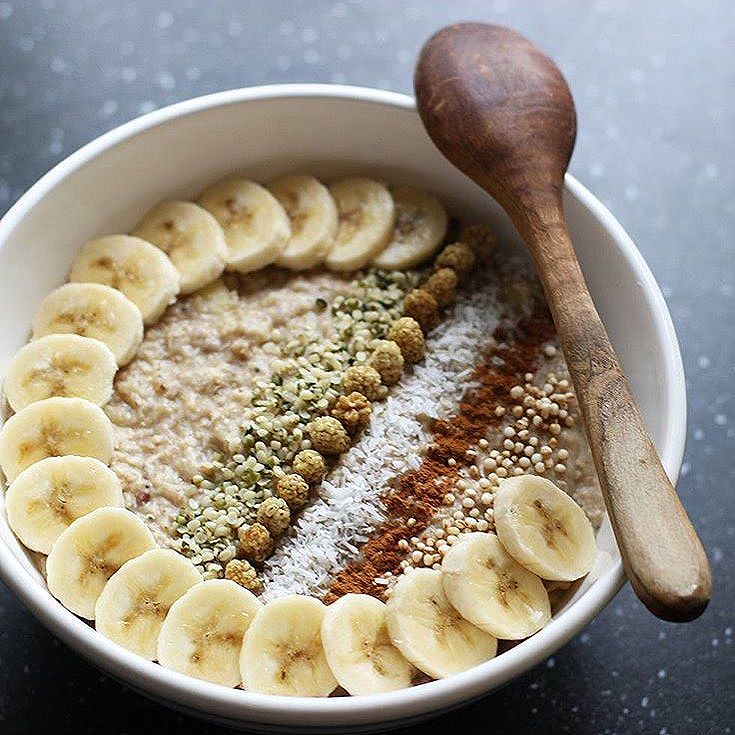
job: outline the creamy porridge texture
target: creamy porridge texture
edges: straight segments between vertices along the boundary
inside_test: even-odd
[[[98,632],[131,651],[171,669],[221,685],[280,695],[374,694],[448,676],[481,663],[539,631],[595,564],[595,536],[604,512],[574,393],[546,305],[527,264],[497,245],[492,227],[451,222],[438,198],[422,190],[353,176],[326,186],[310,175],[298,174],[264,185],[237,176],[218,182],[193,202],[161,202],[145,215],[132,234],[98,238],[85,244],[72,267],[72,282],[50,293],[34,319],[34,340],[16,355],[4,391],[14,414],[0,431],[0,466],[10,483],[5,501],[10,525],[26,547],[44,556],[48,589],[70,611],[94,623]]]
[[[292,275],[282,271],[268,270],[241,280],[230,276],[173,305],[161,321],[148,330],[134,363],[118,374],[112,399],[105,409],[115,426],[116,448],[110,465],[122,481],[127,505],[149,521],[159,544],[168,545],[174,535],[173,521],[181,505],[200,491],[190,481],[215,452],[221,452],[231,438],[239,433],[256,379],[269,375],[269,365],[278,353],[277,344],[305,332],[328,332],[331,314],[315,309],[315,299],[337,295],[345,289],[346,281],[331,274]]]

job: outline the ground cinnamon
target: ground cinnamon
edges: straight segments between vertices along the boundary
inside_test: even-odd
[[[514,327],[499,327],[493,335],[498,345],[486,354],[473,373],[473,381],[478,385],[465,395],[459,406],[457,414],[449,419],[432,421],[433,437],[419,469],[400,475],[382,498],[388,519],[366,542],[359,557],[336,575],[325,598],[328,602],[348,593],[364,593],[381,596],[381,587],[373,581],[387,572],[398,574],[405,552],[398,547],[399,539],[418,535],[429,525],[461,466],[468,464],[467,450],[484,438],[489,429],[503,420],[495,414],[497,406],[508,406],[510,388],[522,381],[525,373],[534,371],[538,365],[543,345],[554,338],[555,332],[553,323],[545,305],[539,304],[530,317],[523,319]]]

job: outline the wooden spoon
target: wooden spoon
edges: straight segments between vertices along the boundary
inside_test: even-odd
[[[448,159],[495,198],[507,212],[531,252],[551,310],[581,408],[595,465],[627,575],[640,599],[655,615],[670,621],[686,621],[698,617],[706,607],[711,593],[711,575],[705,552],[667,476],[645,428],[628,383],[591,298],[568,233],[562,205],[563,178],[575,143],[576,119],[573,100],[565,80],[553,61],[518,33],[505,27],[468,23],[443,28],[426,43],[418,60],[414,81],[419,112],[430,137]]]

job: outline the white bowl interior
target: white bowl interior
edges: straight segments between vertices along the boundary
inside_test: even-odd
[[[64,281],[76,250],[89,237],[128,230],[151,205],[164,198],[191,198],[207,184],[228,173],[239,172],[261,181],[286,172],[309,171],[326,179],[355,172],[380,177],[393,182],[418,184],[437,192],[453,213],[498,223],[507,239],[518,240],[502,211],[481,190],[445,161],[427,138],[408,97],[362,90],[306,87],[241,90],[192,101],[159,111],[113,131],[63,162],[24,197],[0,224],[0,271],[3,275],[0,304],[4,325],[0,339],[0,376],[17,349],[28,339],[31,318],[46,293]],[[115,647],[67,612],[48,595],[41,577],[0,514],[0,570],[9,583],[52,629],[112,673],[153,694],[233,720],[302,725],[366,724],[411,716],[455,704],[504,683],[561,645],[606,604],[622,580],[617,549],[607,520],[598,535],[602,563],[545,631],[495,660],[465,674],[416,689],[375,698],[291,702],[218,688],[168,672]],[[570,230],[592,294],[631,381],[645,419],[670,475],[677,474],[683,445],[683,380],[678,349],[665,305],[651,275],[627,236],[601,205],[573,179],[568,179],[565,201]]]

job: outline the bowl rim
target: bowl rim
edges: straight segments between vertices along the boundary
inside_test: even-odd
[[[130,683],[134,688],[181,705],[237,721],[273,724],[292,724],[296,715],[301,726],[381,724],[438,710],[476,698],[531,668],[564,644],[606,606],[625,582],[621,559],[617,559],[578,601],[562,612],[541,631],[496,658],[454,676],[407,689],[377,695],[323,699],[299,697],[290,698],[231,689],[185,676],[139,657],[97,634],[93,628],[64,608],[35,582],[29,583],[28,573],[6,544],[0,542],[0,576],[19,599],[53,633],[112,676]],[[373,88],[339,85],[298,83],[239,88],[188,99],[145,114],[104,133],[58,163],[23,194],[0,221],[0,249],[8,235],[49,192],[73,172],[120,143],[144,131],[177,118],[228,105],[277,98],[328,98],[371,103],[416,114],[415,100],[407,95]],[[665,398],[671,414],[663,440],[662,461],[673,482],[677,479],[684,451],[686,427],[686,392],[681,354],[672,321],[662,294],[650,270],[630,237],[608,209],[572,175],[565,175],[565,192],[587,209],[614,240],[632,271],[636,273],[651,309],[654,326],[666,347],[663,357]]]

